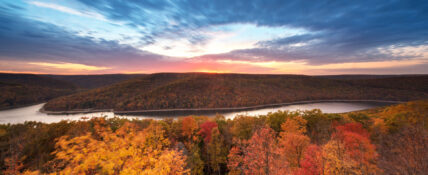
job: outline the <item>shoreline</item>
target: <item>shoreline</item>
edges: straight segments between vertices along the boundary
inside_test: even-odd
[[[26,107],[32,106],[35,105],[44,104],[47,102],[36,102],[38,103],[33,103],[29,104],[21,105],[12,106],[0,108],[0,111],[3,111],[16,109]]]
[[[214,111],[230,112],[248,110],[265,108],[270,107],[276,107],[292,105],[303,104],[315,103],[336,102],[364,102],[385,103],[396,104],[400,103],[404,103],[405,101],[378,100],[377,100],[348,100],[340,99],[336,100],[310,100],[291,102],[260,105],[251,106],[243,107],[233,107],[211,108],[185,108],[165,109],[143,110],[121,111],[116,111],[113,109],[83,109],[79,110],[61,111],[48,111],[44,110],[44,106],[38,111],[50,115],[55,115],[82,114],[102,112],[112,112],[115,114],[121,115],[142,114],[170,113],[177,112],[216,112]]]

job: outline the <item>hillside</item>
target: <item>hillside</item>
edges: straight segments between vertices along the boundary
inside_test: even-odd
[[[68,82],[74,85],[80,89],[91,89],[105,86],[117,83],[126,80],[138,77],[144,76],[144,74],[107,74],[103,75],[42,75],[40,76],[48,77]]]
[[[64,81],[58,80],[52,78],[29,74],[6,74],[0,73],[0,109],[4,109],[21,106],[44,102],[50,99],[75,92],[76,88],[77,87],[72,84]]]
[[[352,80],[369,79],[379,79],[386,78],[399,77],[414,76],[418,76],[416,75],[380,75],[362,74],[344,74],[340,75],[341,74],[337,75],[319,75],[315,77],[320,77],[324,78],[340,80]]]
[[[377,88],[391,88],[403,90],[407,90],[424,92],[428,92],[428,76],[426,75],[417,75],[413,76],[399,76],[395,77],[377,78],[371,78],[355,80],[347,80],[353,84],[358,85]]]
[[[369,86],[363,83],[356,83],[352,81],[332,79],[299,75],[262,75],[240,74],[221,74],[187,73],[183,74],[173,73],[159,73],[133,79],[109,86],[75,94],[54,99],[48,102],[44,108],[48,111],[57,111],[87,109],[113,109],[117,111],[159,109],[200,108],[238,107],[290,102],[309,100],[324,100],[337,99],[360,100],[390,100],[405,101],[426,98],[428,95],[426,91],[401,89],[398,87],[377,87]]]
[[[18,74],[0,73],[0,96],[0,110],[28,105],[38,103],[45,102],[53,98],[78,92],[85,91],[89,89],[97,88],[117,83],[126,80],[138,77],[145,76],[142,74],[118,74],[96,75],[46,75],[24,74]]]

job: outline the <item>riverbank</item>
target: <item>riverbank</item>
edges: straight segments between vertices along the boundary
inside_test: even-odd
[[[258,109],[272,107],[276,107],[292,105],[305,104],[313,103],[336,102],[364,102],[383,103],[396,104],[400,103],[404,103],[404,101],[400,101],[378,100],[350,100],[339,99],[335,100],[314,100],[300,101],[283,103],[269,104],[252,106],[244,107],[235,107],[213,108],[188,108],[166,109],[144,110],[120,111],[116,111],[113,109],[85,109],[66,111],[46,111],[43,106],[40,110],[40,112],[50,115],[84,114],[88,113],[105,112],[112,112],[119,115],[133,115],[140,114],[151,115],[163,113],[186,112],[233,112]]]
[[[22,105],[17,105],[6,107],[4,107],[0,108],[0,112],[1,111],[16,109],[26,107],[27,107],[40,104],[44,104],[47,102],[36,102],[34,103]]]
[[[321,103],[312,103],[287,105],[276,107],[267,107],[259,109],[247,110],[243,110],[235,112],[225,111],[216,111],[212,112],[202,111],[186,111],[164,112],[158,112],[139,114],[133,113],[125,115],[126,114],[116,114],[113,112],[96,112],[90,113],[60,114],[50,115],[46,113],[41,113],[40,110],[44,104],[40,104],[32,106],[9,110],[4,111],[0,111],[0,124],[13,123],[23,123],[27,121],[32,121],[46,123],[60,122],[61,120],[74,121],[96,117],[103,117],[110,118],[117,117],[131,119],[151,119],[156,120],[168,118],[173,119],[185,116],[202,116],[213,117],[217,115],[221,115],[228,119],[232,119],[237,116],[253,116],[266,115],[271,112],[284,111],[302,111],[318,109],[325,113],[337,113],[335,114],[357,111],[377,108],[391,105],[391,103],[369,102],[323,102]]]

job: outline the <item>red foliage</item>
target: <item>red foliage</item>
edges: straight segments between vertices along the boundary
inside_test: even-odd
[[[358,158],[360,159],[366,156],[367,156],[367,160],[368,159],[376,157],[376,154],[372,155],[371,150],[375,151],[375,147],[371,142],[369,138],[369,133],[362,126],[362,124],[358,123],[346,123],[348,124],[341,125],[336,127],[336,131],[333,135],[332,137],[338,139],[342,140],[345,146],[348,151],[348,154],[353,158]],[[371,154],[369,155],[364,155],[366,154]]]
[[[242,167],[243,161],[243,154],[242,150],[238,147],[232,147],[230,150],[228,157],[228,162],[227,166],[230,172],[228,173],[233,175],[236,174],[241,174]]]
[[[200,125],[200,129],[199,134],[203,136],[204,138],[205,143],[209,143],[211,140],[211,138],[212,132],[211,132],[213,128],[217,127],[217,123],[215,122],[209,121],[207,121],[205,122]]]
[[[346,123],[348,124],[340,125],[335,127],[337,132],[333,136],[333,137],[337,136],[339,137],[344,137],[339,135],[345,133],[350,132],[355,133],[364,137],[369,138],[369,134],[362,126],[362,124],[358,123]]]
[[[323,159],[322,150],[319,146],[315,145],[309,145],[306,150],[303,158],[300,164],[301,168],[294,174],[301,175],[316,175],[323,174]]]
[[[364,174],[370,174],[378,172],[376,164],[376,160],[378,155],[374,144],[372,144],[369,138],[369,133],[364,129],[360,123],[348,123],[340,126],[336,126],[336,132],[332,136],[332,141],[336,141],[344,145],[344,153],[351,159],[346,160],[342,160],[355,167],[359,167],[359,170]],[[335,166],[333,163],[327,166]]]

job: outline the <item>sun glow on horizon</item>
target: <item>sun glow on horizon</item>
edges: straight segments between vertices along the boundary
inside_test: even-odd
[[[267,68],[272,69],[272,73],[297,73],[299,74],[306,71],[317,70],[332,70],[355,69],[365,69],[386,68],[390,68],[406,66],[413,66],[422,64],[426,64],[428,61],[427,59],[411,59],[407,60],[395,60],[383,61],[361,62],[335,63],[324,64],[318,65],[312,65],[305,61],[304,60],[300,61],[255,61],[233,60],[217,60],[217,62],[232,65],[236,65],[236,64]]]
[[[98,66],[93,66],[82,64],[70,63],[60,62],[62,63],[57,63],[39,62],[31,62],[27,64],[42,66],[54,68],[58,69],[75,70],[73,71],[80,70],[89,71],[93,71],[106,70],[111,68]]]
[[[226,70],[216,70],[202,69],[198,69],[200,70],[196,70],[195,72],[208,73],[232,73],[230,71]]]

